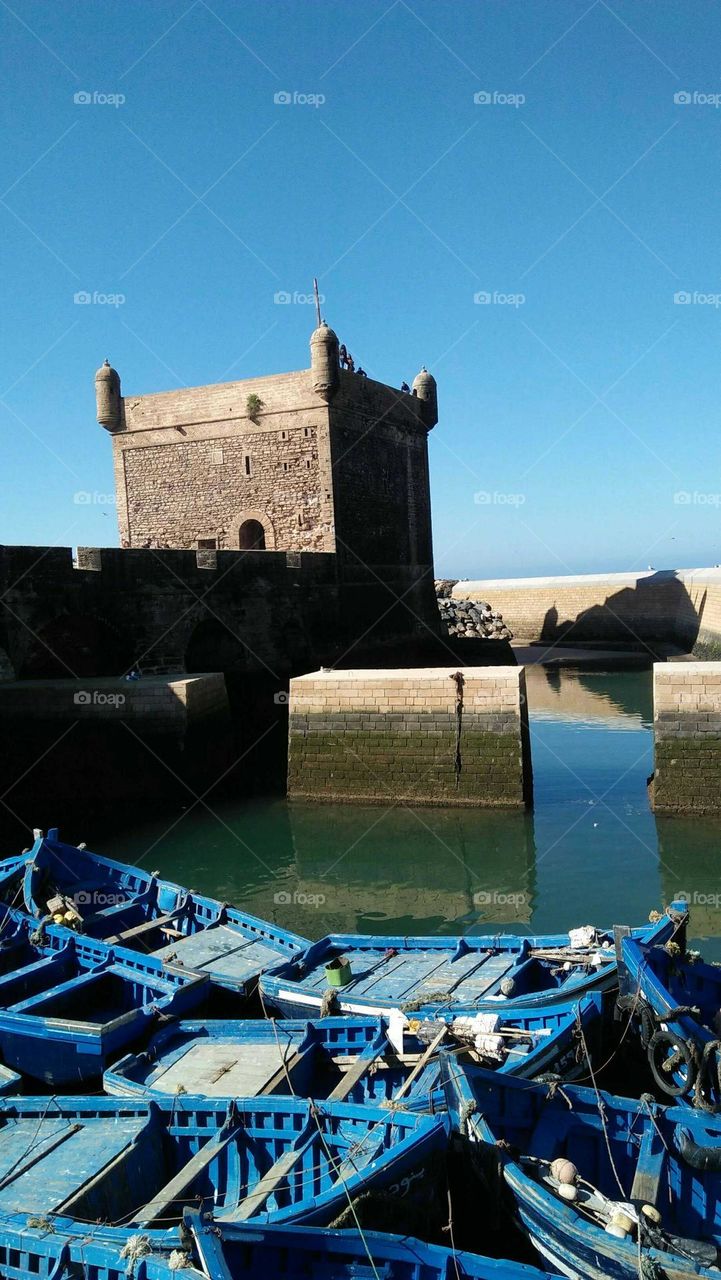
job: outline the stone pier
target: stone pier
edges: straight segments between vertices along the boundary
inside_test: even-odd
[[[659,811],[711,813],[721,811],[721,662],[700,662],[654,664],[654,701],[655,767],[652,790],[653,807]]]
[[[521,807],[531,802],[531,774],[524,669],[518,667],[440,668],[314,672],[290,681],[289,771],[288,794],[293,799],[358,803]]]

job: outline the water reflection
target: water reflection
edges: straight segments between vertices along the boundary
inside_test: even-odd
[[[645,785],[653,767],[651,672],[592,673],[552,672],[532,667],[527,681],[534,778],[534,812],[426,809],[291,805],[279,800],[229,801],[174,814],[94,842],[100,850],[149,867],[313,938],[330,931],[441,933],[493,931],[502,925],[518,932],[563,931],[579,923],[643,922],[650,911],[685,890],[691,899],[692,931],[710,958],[721,958],[721,908],[716,867],[717,824],[710,820],[653,817]],[[92,848],[91,832],[82,833]]]

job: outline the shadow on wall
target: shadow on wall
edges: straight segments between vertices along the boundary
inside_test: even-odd
[[[626,587],[606,597],[604,603],[583,610],[574,618],[560,619],[555,604],[546,611],[540,637],[542,641],[551,643],[596,642],[611,641],[644,646],[652,642],[674,643],[692,649],[699,635],[706,599],[705,591],[699,604],[695,606],[686,587],[673,571],[660,571],[639,580],[634,587]]]

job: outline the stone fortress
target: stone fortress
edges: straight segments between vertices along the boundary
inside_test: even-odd
[[[339,367],[339,339],[324,322],[311,334],[311,369],[241,381],[138,396],[122,397],[119,376],[106,361],[95,378],[98,421],[111,433],[121,542],[124,547],[149,547],[326,552],[372,564],[399,564],[427,569],[432,563],[427,437],[438,418],[435,379],[424,369],[417,375],[410,395]]]

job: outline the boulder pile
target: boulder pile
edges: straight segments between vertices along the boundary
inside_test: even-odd
[[[449,636],[457,636],[467,638],[498,639],[509,640],[513,638],[500,613],[493,611],[489,603],[451,598],[451,593],[456,582],[452,580],[438,580],[435,584],[441,620]]]

